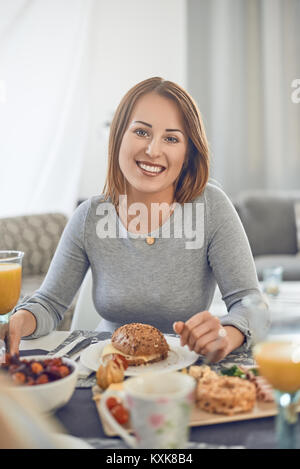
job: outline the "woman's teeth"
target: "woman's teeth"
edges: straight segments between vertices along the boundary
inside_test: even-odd
[[[145,164],[138,162],[137,161],[137,165],[142,169],[148,172],[155,173],[160,173],[166,168],[164,168],[160,166],[149,166]]]

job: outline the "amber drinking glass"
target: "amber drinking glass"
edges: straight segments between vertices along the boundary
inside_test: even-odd
[[[253,354],[255,360],[258,366],[259,374],[265,377],[268,382],[272,385],[278,412],[277,414],[275,430],[276,434],[277,447],[281,449],[298,449],[300,446],[300,436],[298,432],[298,417],[300,393],[300,309],[299,304],[288,302],[284,302],[280,299],[269,302],[269,310],[270,316],[268,329],[263,327],[259,330],[259,319],[263,312],[264,304],[248,297],[243,302],[245,306],[248,306],[253,319],[258,321],[256,328],[259,332],[254,341]]]

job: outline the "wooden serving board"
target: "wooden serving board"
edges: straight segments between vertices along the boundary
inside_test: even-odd
[[[203,426],[226,423],[230,422],[262,418],[274,416],[277,414],[277,410],[275,402],[264,403],[262,402],[257,402],[255,406],[251,412],[246,412],[237,414],[230,416],[218,414],[212,414],[204,411],[200,409],[195,406],[193,407],[190,419],[190,426]],[[101,412],[99,403],[100,397],[95,402],[99,416],[101,420],[104,431],[108,436],[116,436],[117,434],[110,426]],[[130,432],[131,428],[126,427]]]

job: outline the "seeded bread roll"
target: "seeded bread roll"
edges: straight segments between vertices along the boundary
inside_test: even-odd
[[[150,356],[146,363],[151,363],[163,360],[168,356],[169,346],[163,334],[155,327],[147,324],[137,323],[133,323],[131,324],[127,324],[119,328],[113,333],[111,341],[112,345],[118,350],[124,354],[132,357],[128,364],[132,366],[145,363],[145,360],[138,357],[142,356],[145,357]]]

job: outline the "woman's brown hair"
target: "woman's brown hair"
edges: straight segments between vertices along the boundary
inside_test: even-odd
[[[129,124],[129,119],[135,104],[140,97],[148,93],[153,92],[165,97],[171,99],[178,105],[183,117],[188,137],[188,149],[185,161],[180,174],[175,183],[175,201],[181,204],[188,202],[194,199],[202,193],[207,183],[209,176],[209,153],[208,144],[202,120],[198,107],[191,96],[180,86],[172,82],[159,77],[154,77],[145,80],[137,84],[128,91],[123,98],[118,106],[111,124],[108,151],[108,170],[105,185],[103,191],[106,199],[111,196],[112,203],[117,207],[120,194],[125,194],[125,180],[119,165],[119,152],[123,136]]]

